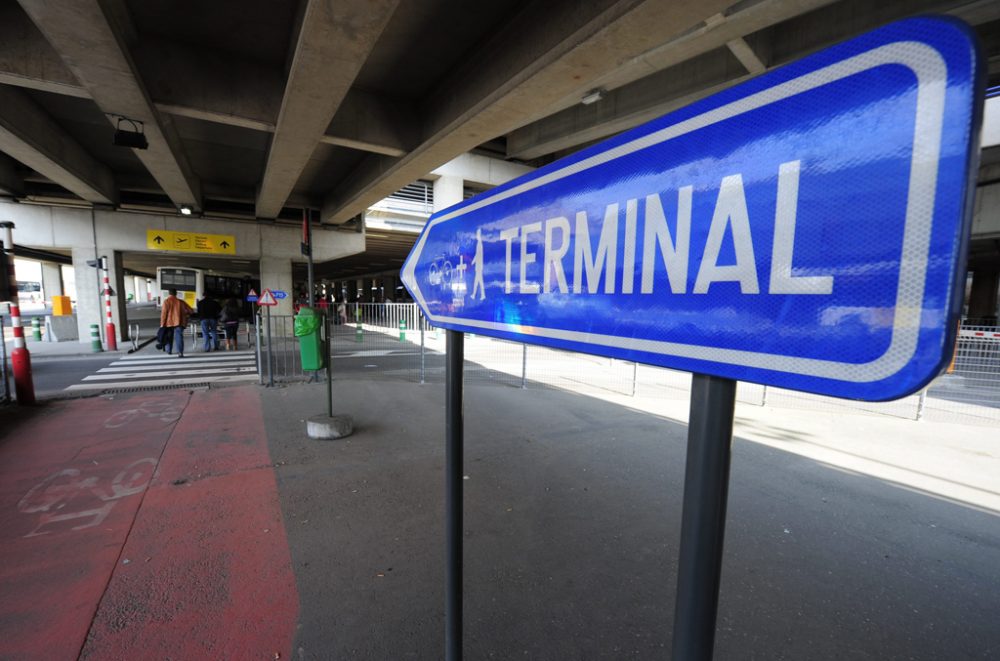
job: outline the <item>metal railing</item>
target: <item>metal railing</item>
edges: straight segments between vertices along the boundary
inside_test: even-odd
[[[859,412],[904,418],[993,424],[1000,421],[1000,327],[963,326],[959,334],[953,368],[933,381],[924,391],[892,402],[864,402],[814,395],[740,381],[737,393],[738,402],[753,405],[831,411]],[[520,388],[559,388],[582,392],[689,398],[691,374],[614,359],[467,334],[465,344],[466,382],[491,383]],[[347,323],[342,323],[334,310],[328,347],[335,379],[346,373],[423,383],[443,383],[445,364],[445,333],[430,326],[413,303],[347,305]],[[274,381],[301,380],[312,374],[302,370],[297,343],[292,332],[292,316],[272,315],[270,343],[261,330],[261,376],[265,378],[268,364]]]

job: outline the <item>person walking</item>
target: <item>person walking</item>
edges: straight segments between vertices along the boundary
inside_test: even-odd
[[[224,325],[226,345],[226,349],[234,351],[238,349],[238,340],[239,320],[241,313],[240,303],[232,297],[226,300],[222,308],[220,318]]]
[[[163,302],[160,319],[160,326],[173,330],[173,344],[168,350],[168,354],[172,354],[175,349],[179,357],[184,358],[184,339],[183,334],[192,311],[189,305],[184,301],[178,298],[176,289],[168,289],[168,296]]]
[[[204,342],[204,351],[219,350],[219,343],[217,326],[222,309],[220,305],[215,299],[206,295],[197,303],[197,314],[200,320]]]

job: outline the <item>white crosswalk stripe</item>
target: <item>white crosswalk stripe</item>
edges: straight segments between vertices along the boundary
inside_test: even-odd
[[[191,355],[181,358],[175,355],[157,354],[139,354],[123,357],[91,375],[84,377],[80,383],[68,386],[65,390],[70,391],[118,389],[140,387],[164,387],[188,385],[198,383],[222,383],[258,380],[255,352],[243,351]]]

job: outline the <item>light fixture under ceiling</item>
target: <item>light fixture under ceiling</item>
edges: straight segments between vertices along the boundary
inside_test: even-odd
[[[142,122],[137,120],[133,120],[123,116],[116,116],[117,122],[113,138],[113,145],[136,149],[144,150],[148,148],[148,142],[144,133],[144,126]],[[123,123],[127,124],[123,129]]]
[[[185,216],[190,216],[193,212],[192,208],[188,205],[181,205],[179,208],[180,213]]]
[[[602,88],[596,88],[586,93],[581,99],[581,103],[584,105],[590,105],[602,99],[606,95],[606,91]]]

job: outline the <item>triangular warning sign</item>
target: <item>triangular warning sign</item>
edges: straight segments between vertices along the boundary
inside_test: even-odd
[[[257,302],[258,306],[273,306],[277,305],[277,301],[274,296],[270,289],[264,289]]]
[[[252,287],[247,295],[248,296],[257,297],[258,295],[254,289]]]

